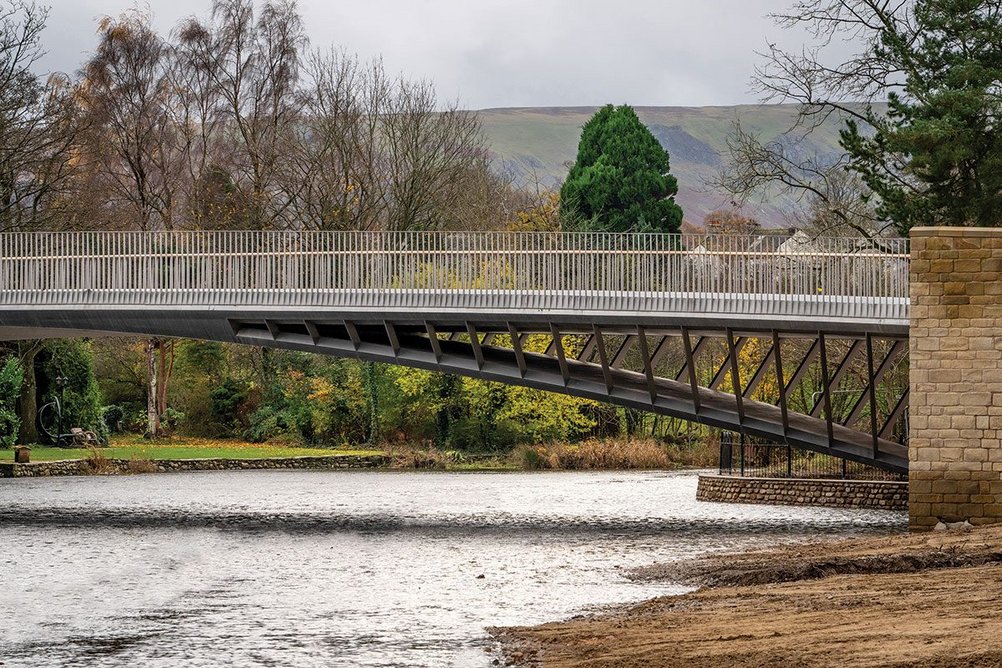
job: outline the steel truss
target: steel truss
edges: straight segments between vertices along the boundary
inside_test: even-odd
[[[907,336],[898,334],[841,331],[833,333],[731,326],[591,325],[579,323],[399,318],[389,319],[299,319],[229,320],[236,342],[403,365],[564,393],[658,413],[904,473],[908,470],[907,446],[898,439],[908,403],[908,385],[893,373],[907,352]]]

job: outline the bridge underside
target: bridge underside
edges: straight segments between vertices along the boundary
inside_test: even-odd
[[[129,334],[205,339],[303,351],[409,366],[564,393],[676,417],[904,473],[908,465],[907,447],[901,443],[908,399],[906,372],[903,383],[900,362],[907,351],[907,330],[904,323],[804,323],[743,318],[654,316],[650,314],[416,313],[393,312],[311,313],[293,311],[261,313],[228,309],[172,312],[169,308],[130,311],[33,309],[0,314],[0,339],[80,335]]]

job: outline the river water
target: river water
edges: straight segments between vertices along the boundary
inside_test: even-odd
[[[492,661],[484,627],[536,623],[593,611],[607,605],[686,591],[670,584],[634,583],[623,576],[629,568],[713,552],[838,535],[878,534],[905,531],[907,519],[899,513],[697,503],[695,473],[466,473],[246,471],[0,481],[0,663],[6,668],[29,666],[366,666],[488,666]]]

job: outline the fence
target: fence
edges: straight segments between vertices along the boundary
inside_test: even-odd
[[[907,480],[907,475],[888,472],[871,466],[826,454],[795,449],[791,446],[756,440],[724,431],[720,436],[720,474],[770,478],[878,480]]]
[[[824,239],[642,234],[442,232],[150,232],[9,233],[0,235],[0,305],[144,305],[438,308],[615,310],[633,312],[692,312],[903,319],[907,317],[908,260],[906,239],[882,240],[877,248],[858,239]]]

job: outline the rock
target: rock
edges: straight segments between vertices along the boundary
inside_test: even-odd
[[[950,531],[971,531],[974,527],[969,521],[965,520],[961,522],[946,523],[946,529]]]
[[[938,522],[936,526],[934,527],[934,531],[947,531],[948,528],[946,524],[942,522]]]

